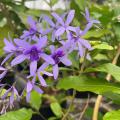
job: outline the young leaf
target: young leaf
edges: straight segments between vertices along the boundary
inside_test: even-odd
[[[53,112],[57,117],[61,117],[62,115],[62,109],[60,105],[58,104],[60,103],[54,102],[50,104],[50,106]]]
[[[37,110],[39,110],[40,107],[42,102],[42,95],[36,92],[37,91],[32,91],[31,93],[31,97],[30,102],[31,106]]]

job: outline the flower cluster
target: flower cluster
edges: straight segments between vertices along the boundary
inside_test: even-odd
[[[8,70],[8,69],[2,67],[8,59],[12,58],[12,60],[10,63],[11,68],[15,67],[16,65],[20,64],[24,61],[28,61],[26,62],[29,63],[29,69],[30,73],[27,77],[26,90],[26,99],[29,103],[30,95],[30,94],[33,89],[39,93],[43,93],[42,89],[39,87],[42,86],[46,87],[47,85],[45,80],[43,76],[44,74],[48,76],[53,76],[55,80],[58,78],[59,72],[59,63],[63,63],[65,66],[69,66],[73,64],[72,63],[68,58],[68,54],[69,54],[75,50],[78,51],[78,55],[82,58],[85,54],[86,48],[89,52],[92,48],[90,44],[87,40],[83,39],[83,37],[92,26],[95,23],[99,23],[99,21],[91,19],[89,15],[89,13],[87,9],[86,9],[84,15],[87,21],[87,24],[84,30],[81,30],[80,27],[72,26],[72,22],[75,14],[75,10],[70,10],[69,12],[62,15],[58,15],[58,14],[54,12],[51,14],[52,18],[52,19],[46,15],[42,15],[42,20],[46,21],[47,26],[46,28],[42,27],[41,23],[36,21],[30,16],[28,18],[29,29],[24,31],[20,38],[14,39],[15,40],[9,39],[11,40],[4,39],[5,46],[4,49],[6,56],[4,60],[2,61],[0,69],[1,73],[0,75],[0,79],[2,79],[6,74]],[[1,98],[4,99],[9,96],[9,104],[12,105],[15,99],[20,99],[20,96],[15,87],[14,83],[5,93]],[[49,66],[51,66],[53,71],[50,73],[45,69]],[[36,78],[40,79],[39,80],[39,84],[37,83],[36,85]],[[91,59],[90,58],[89,54],[86,55],[87,59]],[[40,60],[43,64],[42,63],[39,67],[38,63]],[[57,41],[60,45],[54,46]],[[2,87],[6,85],[0,84],[1,88]],[[48,35],[50,39],[48,41]],[[49,52],[48,51],[50,50],[50,54],[48,54]]]

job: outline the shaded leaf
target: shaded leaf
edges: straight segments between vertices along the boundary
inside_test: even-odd
[[[97,67],[92,68],[94,67],[86,69],[85,72],[103,72],[111,74],[116,80],[120,82],[120,67],[117,66],[110,63],[105,64],[101,65]]]

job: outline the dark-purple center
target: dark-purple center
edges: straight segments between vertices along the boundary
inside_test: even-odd
[[[61,50],[60,50],[56,52],[52,55],[52,57],[54,60],[57,65],[60,61],[60,58],[64,56],[65,55],[63,51]]]
[[[37,49],[38,48],[34,46],[30,49],[25,51],[24,54],[26,55],[30,55],[30,60],[32,61],[37,60],[35,61],[39,60],[39,54],[41,51]]]
[[[35,34],[36,32],[36,30],[32,28],[29,29],[30,34]]]

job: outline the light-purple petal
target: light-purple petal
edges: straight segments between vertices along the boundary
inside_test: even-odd
[[[54,64],[55,63],[51,56],[45,54],[41,54],[41,57],[47,62],[51,64]]]
[[[44,93],[42,92],[44,91],[35,85],[34,86],[34,90],[38,92],[40,94]]]
[[[10,104],[13,105],[14,99],[14,91],[12,91],[10,98]]]
[[[32,29],[36,30],[36,22],[34,21],[32,16],[28,16],[28,20],[27,20],[29,24]]]
[[[60,27],[55,33],[55,37],[56,35],[57,37],[61,35],[65,32],[65,28],[64,27]]]
[[[47,86],[47,85],[44,79],[40,74],[41,73],[38,73],[38,77],[40,82],[42,86]]]
[[[30,100],[31,91],[30,93],[29,91],[26,95],[26,101],[29,102]]]
[[[45,21],[48,22],[50,26],[55,27],[55,25],[51,19],[49,18],[51,17],[45,16],[44,17]]]
[[[53,67],[53,74],[55,81],[58,77],[59,69],[58,67],[58,64],[55,64]]]
[[[38,49],[44,48],[47,44],[47,36],[42,36],[44,37],[40,37],[38,43],[35,45],[39,48]]]
[[[4,50],[6,52],[12,52],[16,50],[16,48],[13,44],[13,43],[9,41],[5,38],[4,41],[5,45]]]
[[[33,76],[34,76],[37,70],[37,61],[32,61],[30,64],[30,75]]]
[[[53,74],[46,71],[42,71],[42,73],[48,76],[53,76]]]
[[[85,17],[88,22],[90,21],[90,18],[89,11],[86,7],[85,12]]]
[[[70,26],[69,27],[68,25],[67,30],[73,31],[71,32],[76,32],[76,27]]]
[[[55,52],[55,46],[54,45],[50,45],[50,47],[49,47],[52,54]]]
[[[42,64],[38,69],[39,72],[42,71],[47,67],[48,67],[49,63],[46,62]]]
[[[72,62],[65,56],[60,59],[60,60],[64,65],[68,66],[72,65]]]
[[[14,66],[23,62],[26,58],[26,56],[22,54],[18,56],[12,60],[11,65],[12,66]]]
[[[59,23],[63,26],[64,26],[64,22],[62,18],[57,14],[55,13],[56,12],[52,13],[52,15],[57,21]]]
[[[78,46],[79,54],[82,58],[84,55],[84,51],[80,43],[78,41]]]
[[[67,25],[69,25],[72,21],[74,17],[75,11],[76,10],[71,10],[68,14],[67,19],[65,23]]]
[[[9,53],[11,54],[8,54],[2,62],[1,65],[3,65],[13,54],[14,53]]]
[[[7,70],[7,69],[1,66],[0,67],[0,71],[4,71]]]
[[[4,78],[7,72],[8,71],[4,71],[4,72],[0,74],[0,79]]]
[[[29,81],[27,83],[27,88],[26,89],[27,93],[32,91],[33,87],[32,83]]]
[[[92,22],[96,24],[100,24],[100,21],[98,20],[91,20]]]
[[[14,39],[15,44],[19,47],[25,48],[29,48],[30,46],[30,44],[24,40],[18,39]]]
[[[94,24],[91,22],[87,24],[85,28],[81,33],[81,36],[84,36],[92,26]]]
[[[92,50],[92,48],[89,42],[88,41],[81,38],[80,37],[79,41],[83,46],[89,50]]]

